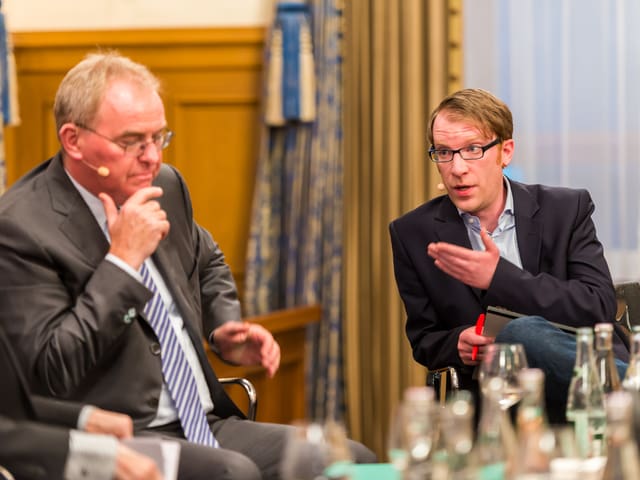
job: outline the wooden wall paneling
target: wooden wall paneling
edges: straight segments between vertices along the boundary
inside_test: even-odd
[[[187,179],[194,204],[200,206],[196,212],[196,220],[203,225],[210,225],[209,230],[220,245],[234,273],[239,289],[243,291],[246,246],[249,233],[251,206],[256,168],[255,163],[257,152],[256,118],[258,114],[258,102],[249,96],[181,95],[172,98],[172,127],[181,137],[178,143],[178,137],[171,153],[174,163]],[[206,144],[201,143],[206,138]]]
[[[27,73],[19,77],[19,96],[21,123],[19,127],[9,127],[5,130],[6,136],[6,150],[7,182],[8,186],[29,170],[42,161],[54,154],[59,149],[55,128],[55,122],[52,114],[53,100],[57,86],[62,77],[54,74],[46,74],[36,75]]]

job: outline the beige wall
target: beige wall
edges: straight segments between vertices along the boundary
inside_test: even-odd
[[[196,27],[237,26],[264,26],[271,18],[275,0],[85,0],[4,0],[2,4],[11,31],[87,30],[102,29]]]

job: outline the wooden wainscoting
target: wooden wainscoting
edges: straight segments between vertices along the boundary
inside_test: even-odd
[[[281,362],[280,369],[272,379],[268,378],[264,369],[260,367],[252,367],[232,366],[220,360],[209,348],[205,341],[205,347],[208,351],[209,359],[218,377],[243,377],[249,379],[256,387],[258,398],[257,420],[267,422],[286,423],[305,418],[305,332],[307,325],[317,322],[321,319],[321,307],[313,305],[276,311],[263,315],[244,319],[260,324],[273,333],[281,348]],[[246,396],[242,391],[229,389],[229,393],[235,402],[246,412],[247,408]]]
[[[259,140],[259,103],[261,87],[262,55],[265,33],[263,28],[217,28],[213,29],[172,29],[13,33],[13,37],[17,67],[21,126],[6,129],[7,171],[9,185],[34,166],[53,155],[58,149],[52,106],[57,87],[65,72],[91,51],[113,49],[149,67],[163,82],[167,123],[176,133],[173,143],[165,152],[165,161],[176,165],[185,177],[190,189],[197,221],[211,232],[220,245],[242,292],[246,250]]]

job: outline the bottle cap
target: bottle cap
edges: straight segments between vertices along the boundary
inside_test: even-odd
[[[584,337],[585,336],[592,337],[593,335],[593,328],[591,327],[578,327],[576,331],[576,335]]]
[[[625,420],[631,418],[631,412],[633,401],[631,393],[623,390],[611,392],[607,397],[606,405],[607,419],[609,421]]]
[[[611,323],[597,323],[595,326],[595,331],[598,332],[602,332],[600,331],[607,332],[612,332],[613,330],[613,324]]]

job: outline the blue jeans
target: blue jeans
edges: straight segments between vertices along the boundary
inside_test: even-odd
[[[572,375],[576,352],[576,345],[575,336],[556,327],[538,315],[511,320],[497,335],[495,341],[502,343],[523,343],[529,367],[542,369],[545,374],[545,396],[548,418],[550,423],[564,423],[568,390]],[[621,379],[623,378],[628,364],[616,358],[616,366]]]

